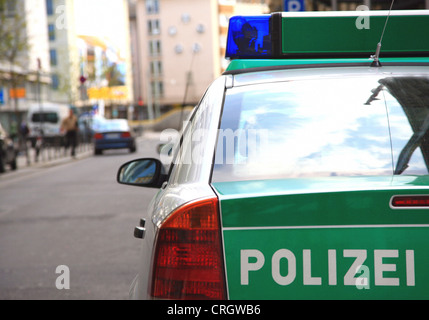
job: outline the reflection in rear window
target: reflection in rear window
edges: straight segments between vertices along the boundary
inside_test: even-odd
[[[381,78],[373,76],[334,79],[330,78],[251,85],[229,89],[226,96],[216,152],[213,181],[226,181],[277,178],[289,178],[339,176],[368,176],[402,174],[428,174],[429,159],[429,79],[414,77]]]
[[[120,119],[108,120],[110,119],[105,119],[94,124],[94,128],[96,131],[105,132],[112,132],[117,131],[122,132],[131,130],[130,129],[127,120]]]

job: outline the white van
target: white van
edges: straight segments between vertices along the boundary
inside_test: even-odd
[[[62,120],[69,115],[69,106],[62,104],[46,103],[40,104],[35,104],[30,106],[27,116],[27,122],[29,130],[29,138],[34,146],[35,142],[42,132],[45,142],[54,142],[61,143],[61,137],[60,128]]]

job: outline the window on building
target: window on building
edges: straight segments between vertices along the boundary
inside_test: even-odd
[[[54,7],[53,0],[46,0],[46,4],[47,12],[48,15],[53,15],[54,13]]]
[[[55,30],[55,25],[53,24],[49,24],[48,27],[48,33],[49,39],[50,41],[54,41],[56,37]]]
[[[148,34],[151,35],[156,35],[160,34],[160,23],[158,19],[153,19],[155,20],[148,20]]]
[[[7,16],[13,16],[16,12],[16,1],[14,0],[8,0],[4,1],[0,1],[0,12],[4,12],[6,15]]]
[[[56,66],[58,64],[57,57],[57,51],[55,49],[51,49],[50,52],[50,62],[51,66]]]
[[[152,81],[151,84],[151,88],[152,96],[155,97],[163,97],[164,95],[164,89],[163,82],[161,81]]]
[[[161,42],[158,40],[153,40],[149,41],[149,54],[152,56],[159,56],[161,53]]]
[[[146,0],[146,8],[147,14],[155,14],[159,13],[159,0]]]
[[[16,12],[16,1],[14,0],[7,0],[6,2],[6,6],[8,13],[13,14]]]
[[[51,79],[52,83],[51,84],[52,89],[54,90],[58,90],[59,88],[59,76],[56,74],[52,74]]]
[[[157,76],[162,75],[163,70],[162,69],[162,62],[160,61],[151,61],[150,63],[150,67],[151,75],[153,76]]]

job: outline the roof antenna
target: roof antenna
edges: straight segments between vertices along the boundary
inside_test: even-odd
[[[386,18],[385,24],[383,29],[381,37],[379,42],[377,45],[376,51],[375,55],[371,55],[370,58],[374,60],[373,61],[371,65],[371,67],[380,67],[382,66],[379,60],[379,58],[382,42],[384,34],[392,9],[394,2],[394,0],[392,0],[388,15]]]

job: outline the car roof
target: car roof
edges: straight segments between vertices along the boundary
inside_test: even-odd
[[[350,66],[314,65],[312,66],[302,66],[299,68],[293,68],[259,69],[260,70],[249,69],[247,72],[243,72],[233,75],[233,79],[232,86],[236,87],[241,86],[274,82],[278,82],[294,80],[300,80],[320,78],[360,77],[361,76],[415,76],[419,75],[429,77],[429,65],[419,66],[386,66],[379,68],[372,68],[369,66]]]

